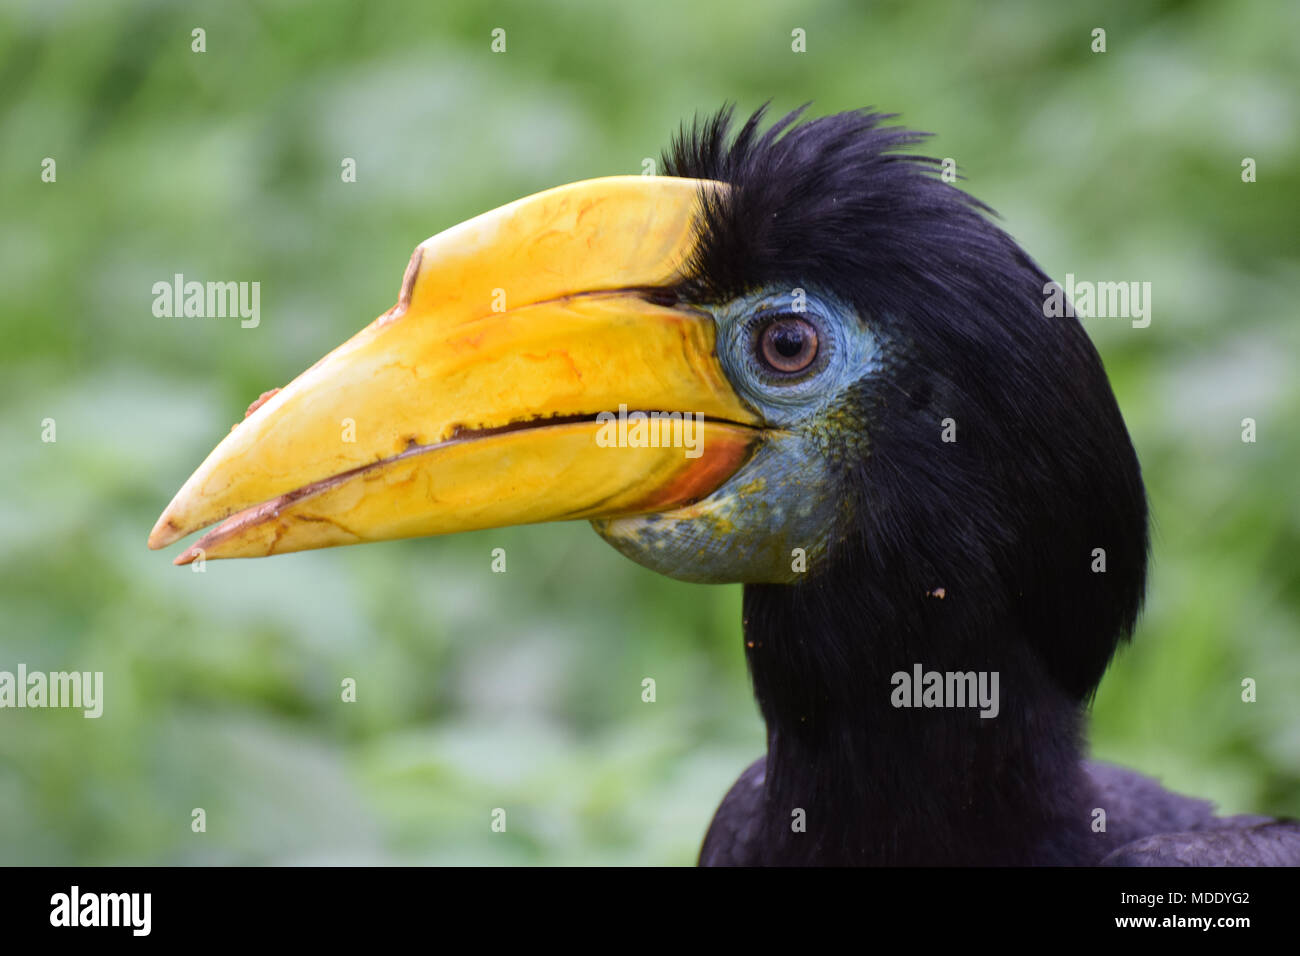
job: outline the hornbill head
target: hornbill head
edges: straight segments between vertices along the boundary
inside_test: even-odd
[[[745,582],[754,595],[779,595],[810,621],[828,618],[830,601],[847,602],[860,616],[864,645],[872,632],[950,630],[958,640],[1027,641],[1045,672],[1074,700],[1088,696],[1138,610],[1146,574],[1146,505],[1137,461],[1100,362],[1078,321],[1044,309],[1049,280],[975,201],[940,177],[936,161],[900,152],[921,138],[871,112],[851,112],[800,123],[794,113],[762,131],[760,110],[732,135],[729,110],[682,132],[665,158],[667,176],[596,179],[548,190],[469,220],[419,244],[407,268],[397,305],[248,413],[180,489],[148,538],[154,549],[220,521],[179,559],[243,557],[534,522],[586,518],[618,551],[659,572],[693,582]],[[1106,573],[1090,572],[1097,548],[1106,551]]]

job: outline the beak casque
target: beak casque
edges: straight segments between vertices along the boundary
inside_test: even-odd
[[[673,284],[696,239],[695,220],[702,192],[727,187],[700,180],[627,176],[585,181],[546,191],[486,213],[426,240],[413,252],[397,305],[266,400],[259,400],[182,487],[155,525],[147,543],[156,550],[215,522],[223,522],[176,559],[179,565],[203,558],[249,557],[362,542],[556,520],[611,517],[668,510],[707,497],[747,460],[759,435],[757,418],[732,390],[715,355],[714,322],[706,312],[656,303],[654,291]],[[599,441],[597,414],[621,408],[634,411],[699,414],[696,452],[677,447],[610,447]]]

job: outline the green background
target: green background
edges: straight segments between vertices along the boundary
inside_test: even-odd
[[[93,721],[72,710],[0,711],[0,863],[255,862],[688,863],[725,788],[764,745],[740,650],[740,587],[691,586],[658,577],[614,553],[583,524],[552,525],[179,569],[143,544],[160,509],[253,397],[287,380],[393,303],[410,250],[426,236],[498,204],[562,182],[640,170],[682,120],[733,99],[746,111],[771,98],[779,111],[813,100],[815,114],[875,105],[937,135],[925,152],[955,159],[970,188],[1054,277],[1153,282],[1152,326],[1089,320],[1144,464],[1156,524],[1150,600],[1134,645],[1119,656],[1094,703],[1093,750],[1239,811],[1300,814],[1300,566],[1297,206],[1300,5],[1289,3],[1042,4],[896,3],[624,3],[66,3],[26,0],[0,10],[0,450],[0,668],[103,670],[106,714]],[[190,278],[261,282],[261,327],[243,330],[236,319],[155,319],[151,286],[180,272]],[[507,548],[508,573],[489,572],[492,548]],[[1240,702],[1241,678],[1258,680],[1258,703]],[[507,833],[489,831],[493,807],[509,810]],[[358,680],[359,701],[339,702],[344,677]],[[1092,28],[1107,29],[1107,53],[1090,52]],[[1258,160],[1258,183],[1241,182],[1244,156]],[[341,182],[342,157],[357,159],[357,183]],[[193,807],[207,810],[207,833],[190,832]],[[641,702],[642,678],[657,679],[657,703]],[[1240,441],[1244,417],[1258,421],[1258,442]],[[191,53],[192,28],[205,28],[207,52]],[[807,53],[791,52],[793,28],[807,30]],[[495,27],[506,29],[507,53],[489,51]],[[43,158],[57,160],[57,182],[40,181]],[[41,442],[43,419],[57,421],[57,443]]]

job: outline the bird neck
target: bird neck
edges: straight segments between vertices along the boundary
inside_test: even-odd
[[[745,642],[754,688],[768,728],[763,821],[765,862],[792,864],[1011,864],[1080,862],[1088,855],[1092,800],[1081,758],[1081,707],[1051,680],[1011,621],[977,613],[969,604],[982,598],[933,590],[886,604],[889,583],[867,588],[831,577],[793,587],[761,585],[745,589]]]

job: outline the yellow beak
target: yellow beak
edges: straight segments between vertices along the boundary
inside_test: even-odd
[[[249,557],[362,542],[556,520],[615,517],[668,510],[702,499],[722,484],[746,461],[759,437],[757,416],[734,394],[716,357],[713,320],[703,311],[672,305],[653,293],[672,284],[693,245],[700,192],[726,188],[718,183],[670,178],[616,177],[571,184],[517,201],[438,234],[415,248],[397,305],[248,413],[182,487],[153,528],[148,546],[159,549],[217,521],[223,522],[176,559]],[[666,414],[653,428],[633,421],[620,428],[608,420],[620,411]]]

